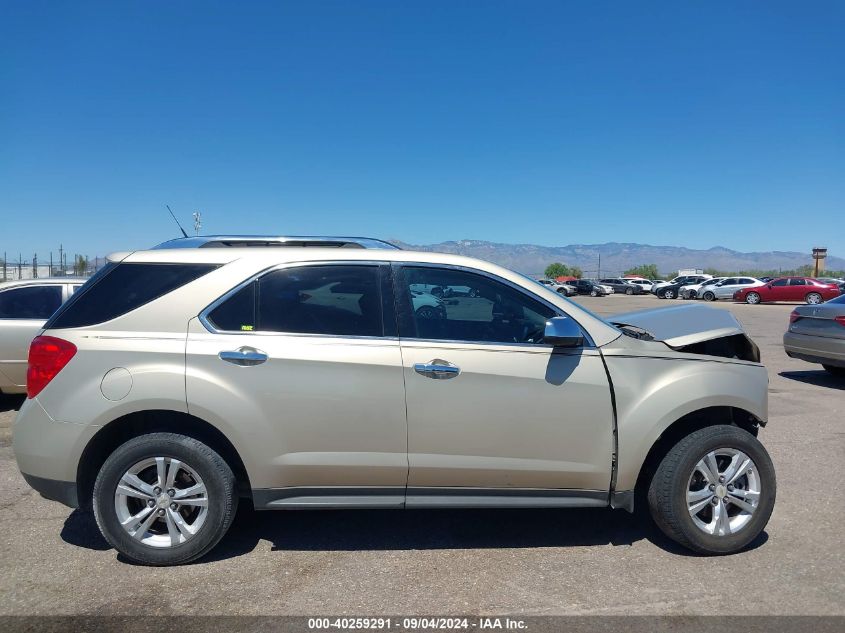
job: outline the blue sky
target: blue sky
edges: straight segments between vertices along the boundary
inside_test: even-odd
[[[61,242],[71,251],[92,254],[146,247],[177,234],[163,204],[169,203],[186,224],[193,210],[202,210],[206,233],[366,234],[418,243],[467,238],[552,245],[624,241],[706,248],[719,244],[739,250],[805,250],[820,243],[841,257],[845,250],[845,2],[376,2],[226,3],[180,2],[4,2],[0,24],[0,252],[46,255]]]

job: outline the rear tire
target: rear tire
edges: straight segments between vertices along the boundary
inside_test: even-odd
[[[830,365],[823,365],[823,368],[829,373],[834,376],[839,377],[845,377],[845,367],[842,367]]]
[[[93,495],[94,513],[98,527],[109,544],[126,557],[137,563],[154,566],[177,565],[194,561],[209,552],[227,532],[236,512],[238,500],[235,478],[228,464],[213,449],[193,438],[171,433],[152,433],[131,439],[116,449],[105,461],[96,479]],[[130,515],[145,517],[133,522],[134,534],[120,523],[126,512]],[[119,495],[128,488],[133,492],[128,495]],[[162,473],[168,477],[162,486]],[[170,468],[175,468],[174,476],[170,476]]]
[[[669,538],[699,554],[722,555],[738,552],[755,540],[765,527],[773,510],[776,494],[776,481],[774,467],[766,450],[752,434],[733,426],[719,425],[698,430],[683,438],[666,454],[652,478],[648,491],[648,502],[654,522]],[[741,467],[746,458],[751,459],[747,466]],[[708,466],[715,460],[715,472]]]
[[[805,299],[807,304],[813,305],[817,305],[823,302],[823,299],[820,293],[815,292],[811,292],[806,295]]]

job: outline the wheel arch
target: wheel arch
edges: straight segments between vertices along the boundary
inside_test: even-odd
[[[664,429],[653,443],[640,466],[634,490],[638,505],[643,501],[652,477],[660,463],[670,449],[684,437],[704,428],[713,426],[726,425],[740,428],[757,437],[760,426],[766,424],[752,413],[740,407],[730,406],[708,406],[683,415]]]
[[[243,461],[231,441],[217,428],[203,419],[184,412],[160,409],[129,413],[117,418],[102,427],[87,444],[81,455],[77,469],[77,491],[80,507],[90,507],[94,483],[101,466],[116,447],[133,438],[155,432],[169,432],[189,436],[204,443],[216,451],[227,463],[235,475],[240,497],[251,499],[251,488],[248,474]]]

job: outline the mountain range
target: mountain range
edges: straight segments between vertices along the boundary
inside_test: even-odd
[[[724,271],[773,270],[791,270],[814,263],[810,253],[783,251],[755,252],[741,252],[718,246],[703,251],[675,246],[660,246],[632,243],[578,244],[563,246],[544,246],[529,244],[507,244],[476,240],[449,241],[426,245],[413,245],[394,240],[395,244],[406,249],[457,254],[486,260],[526,274],[539,275],[550,263],[559,262],[580,267],[586,276],[617,275],[634,266],[654,263],[662,274],[685,268],[713,268]],[[830,270],[845,270],[845,258],[828,255],[825,267]]]

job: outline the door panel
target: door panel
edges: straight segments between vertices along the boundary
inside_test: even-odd
[[[397,341],[334,338],[317,336],[216,334],[196,332],[189,334],[187,349],[187,396],[189,412],[214,416],[242,441],[253,488],[275,488],[297,486],[405,486],[407,474],[407,431],[400,349]],[[265,352],[269,360],[256,366],[242,366],[221,360],[218,354],[246,346]]]
[[[506,348],[501,346],[463,345],[403,340],[402,345],[408,411],[409,487],[550,488],[604,490],[610,489],[613,415],[609,385],[602,361],[597,350],[553,354],[551,348]],[[449,380],[428,378],[416,372],[413,366],[436,359],[445,360],[461,369],[459,374]]]
[[[5,382],[20,388],[26,385],[27,362],[30,343],[42,328],[45,322],[41,320],[19,319],[0,319],[0,371],[5,377]]]
[[[361,262],[283,266],[247,282],[206,310],[190,331],[187,346],[187,398],[189,411],[216,423],[233,440],[246,463],[252,488],[322,487],[325,491],[340,487],[398,487],[399,503],[407,480],[407,428],[400,346],[396,336],[388,267]]]
[[[396,268],[395,285],[406,390],[408,425],[409,503],[416,487],[439,487],[572,489],[608,491],[611,474],[613,413],[608,379],[598,350],[588,347],[563,351],[542,343],[546,321],[561,311],[528,291],[502,279],[465,268],[407,264]],[[470,286],[476,290],[474,296],[446,300],[437,314],[424,316],[414,312],[408,293],[415,283]]]

